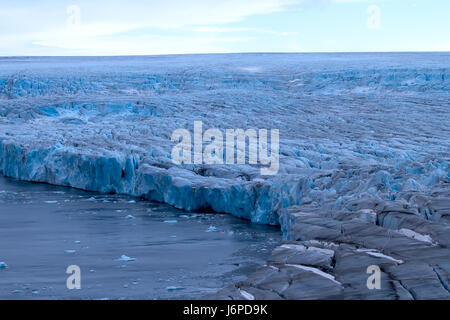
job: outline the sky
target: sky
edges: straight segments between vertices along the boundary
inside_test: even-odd
[[[259,52],[370,52],[403,51],[450,51],[450,0],[218,0],[14,0],[0,0],[0,56],[135,55],[201,53]]]

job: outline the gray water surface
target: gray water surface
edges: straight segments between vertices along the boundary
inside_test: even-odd
[[[26,183],[0,177],[0,262],[6,263],[6,268],[0,268],[0,299],[197,299],[230,284],[243,279],[265,261],[274,247],[282,241],[279,228],[255,225],[228,215],[184,212],[163,204],[158,204],[118,195],[107,195],[42,184]],[[70,265],[78,265],[81,270],[81,290],[68,290],[66,286],[66,268]],[[123,255],[136,259],[133,261],[117,261]]]

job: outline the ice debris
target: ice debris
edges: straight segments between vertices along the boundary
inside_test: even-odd
[[[119,258],[115,260],[118,261],[126,261],[124,262],[134,261],[137,259],[135,258],[134,258],[124,255],[123,255]]]

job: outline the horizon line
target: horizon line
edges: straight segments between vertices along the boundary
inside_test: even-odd
[[[382,54],[393,54],[416,53],[450,53],[450,51],[436,51],[416,50],[414,51],[310,51],[288,52],[278,52],[274,51],[262,52],[232,52],[200,53],[168,53],[146,54],[122,54],[100,55],[4,55],[6,56],[0,55],[0,59],[5,58],[31,58],[33,57],[48,58],[81,57],[138,57],[161,56],[202,55],[227,55],[250,54],[375,54],[373,53]]]

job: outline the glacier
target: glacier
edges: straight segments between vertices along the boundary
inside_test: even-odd
[[[289,238],[287,208],[305,205],[332,216],[344,215],[349,212],[361,215],[361,210],[371,210],[381,203],[399,202],[427,220],[449,223],[450,99],[450,53],[414,53],[356,54],[242,54],[129,57],[0,57],[0,174],[27,181],[41,182],[106,193],[120,193],[169,204],[188,211],[210,211],[226,213],[262,224],[281,225],[284,235]],[[174,165],[171,159],[171,133],[180,127],[193,131],[194,120],[201,120],[205,128],[276,128],[280,130],[280,170],[276,176],[262,176],[257,165]]]

